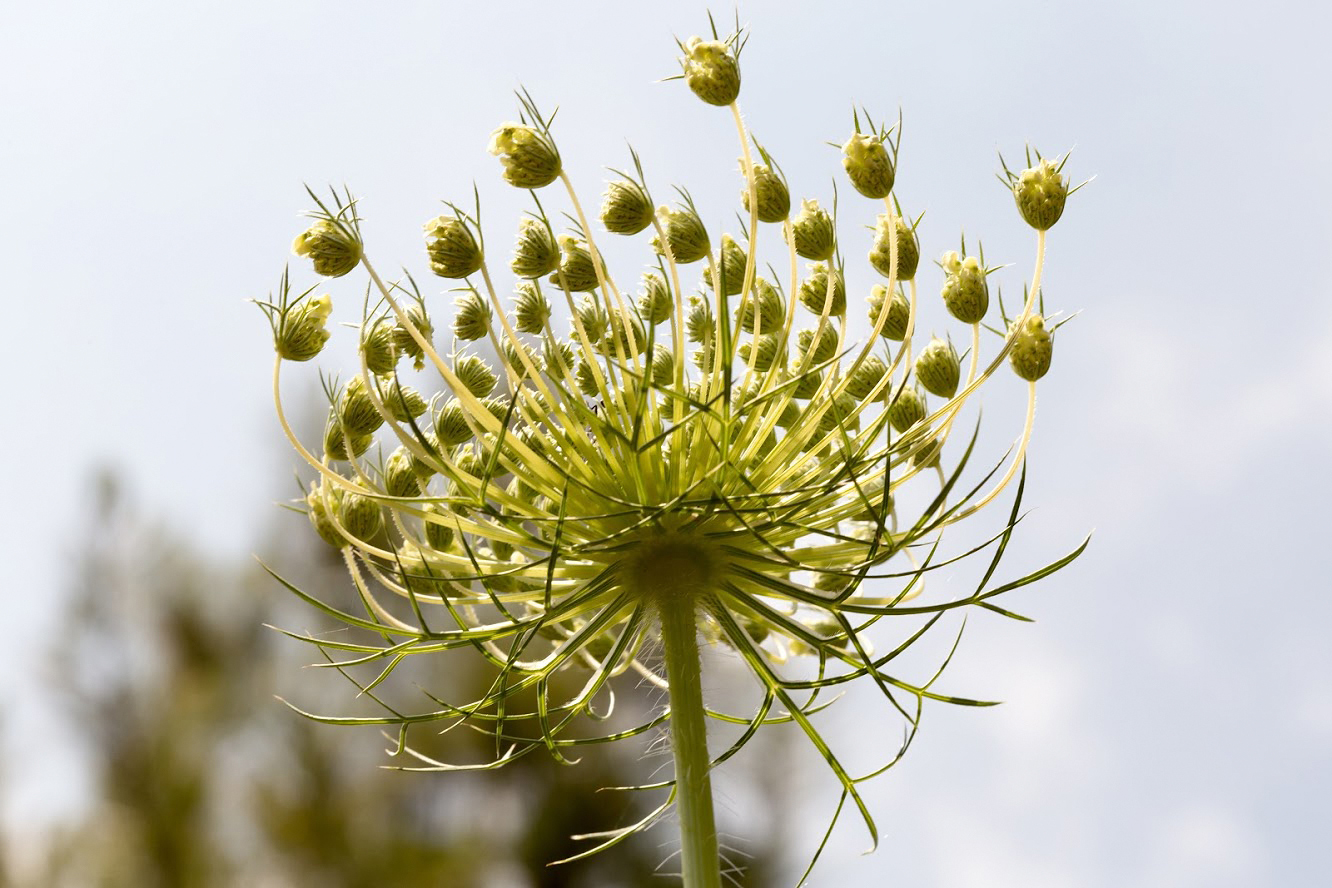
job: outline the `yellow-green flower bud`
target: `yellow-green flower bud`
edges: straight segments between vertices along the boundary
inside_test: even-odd
[[[801,410],[799,405],[793,400],[789,400],[784,405],[776,423],[780,427],[786,429],[792,428],[800,421],[801,415]]]
[[[381,505],[372,498],[355,493],[345,492],[338,505],[339,519],[343,527],[352,538],[364,541],[371,540],[383,527]]]
[[[918,449],[913,456],[913,465],[933,468],[939,464],[942,445],[938,438],[932,438]]]
[[[705,375],[711,375],[715,369],[717,351],[713,342],[709,341],[693,352],[691,359],[696,367]]]
[[[543,349],[543,365],[545,372],[553,378],[559,380],[564,380],[575,366],[575,351],[569,343],[548,338]]]
[[[418,497],[422,491],[422,477],[415,467],[418,461],[405,446],[398,446],[386,461],[383,474],[383,481],[386,493],[391,497],[410,498]]]
[[[1036,167],[1025,169],[1012,179],[1012,188],[1017,206],[1024,220],[1036,230],[1048,230],[1058,221],[1062,214],[1068,192],[1067,179],[1059,172],[1058,165],[1049,159],[1042,159]]]
[[[859,415],[854,412],[859,405],[856,399],[844,391],[834,394],[827,410],[820,416],[817,427],[819,435],[824,435],[840,427],[845,431],[852,432],[859,429]]]
[[[941,260],[946,276],[941,295],[949,312],[960,321],[972,324],[980,322],[988,311],[989,297],[985,270],[975,256],[959,259],[957,251],[948,251]]]
[[[424,224],[424,229],[427,239],[427,250],[431,263],[432,271],[439,276],[451,279],[464,278],[478,271],[483,263],[483,254],[468,224],[462,220],[452,216],[442,215]]]
[[[902,341],[905,337],[910,317],[910,304],[901,291],[896,290],[887,306],[887,316],[879,332],[882,337],[894,341]],[[868,298],[869,310],[869,320],[872,325],[876,324],[884,308],[884,304],[888,291],[885,285],[874,285]]]
[[[462,444],[455,448],[452,454],[452,460],[458,471],[476,478],[480,478],[485,474],[486,462],[482,450],[476,442]]]
[[[849,178],[858,192],[869,198],[882,199],[890,194],[894,185],[895,173],[892,159],[883,141],[877,135],[856,133],[843,145],[843,163]]]
[[[919,245],[913,228],[900,216],[894,215],[898,255],[897,280],[908,281],[913,279],[917,271],[919,260]],[[875,233],[876,238],[869,254],[869,260],[874,269],[885,277],[891,277],[890,246],[890,233],[887,213],[878,215]]]
[[[499,422],[503,423],[510,412],[510,401],[504,397],[491,397],[483,398],[481,402],[484,408]]]
[[[338,530],[331,519],[325,500],[326,492],[332,508],[336,508],[341,497],[341,489],[330,485],[326,486],[320,482],[312,482],[310,492],[306,498],[307,514],[311,524],[321,539],[331,546],[339,549],[347,545],[347,541]]]
[[[798,372],[798,381],[794,387],[793,396],[798,399],[807,400],[814,397],[820,389],[822,382],[822,372],[817,370],[811,370],[803,372]]]
[[[320,219],[309,229],[296,237],[293,243],[293,250],[296,255],[311,258],[315,272],[328,277],[340,277],[354,270],[361,261],[363,250],[362,245],[354,230],[350,226],[327,219]]]
[[[604,227],[610,232],[625,235],[633,235],[642,231],[652,223],[654,211],[648,195],[640,184],[632,180],[623,179],[609,183],[603,198],[600,214]]]
[[[593,369],[584,359],[580,358],[577,363],[576,374],[576,382],[579,389],[587,398],[595,397],[599,394],[599,390]]]
[[[535,279],[551,273],[559,266],[560,250],[553,234],[547,224],[542,220],[525,216],[520,222],[520,227],[513,257],[510,264],[512,270],[517,277],[527,279]]]
[[[366,365],[370,372],[377,374],[389,374],[394,371],[400,354],[394,342],[394,325],[386,318],[378,318],[364,333],[359,346],[365,358]]]
[[[705,227],[696,212],[689,205],[675,211],[667,206],[659,206],[656,213],[658,221],[665,234],[671,257],[677,264],[689,264],[701,260],[710,254],[710,241]],[[652,245],[659,254],[667,255],[659,236],[653,235]]]
[[[1016,373],[1023,379],[1034,382],[1042,377],[1048,372],[1052,358],[1052,338],[1050,332],[1046,330],[1043,318],[1038,314],[1032,314],[1026,321],[1013,335],[1013,345],[1009,355],[1011,364]]]
[[[887,371],[887,367],[880,358],[873,354],[868,354],[856,369],[847,376],[844,385],[844,390],[854,398],[862,400],[868,397],[875,387],[880,383]],[[888,392],[888,386],[883,390]]]
[[[836,353],[839,341],[838,334],[831,323],[823,325],[817,341],[814,340],[814,331],[805,330],[798,334],[798,343],[800,352],[808,356],[810,361],[817,364],[830,360]]]
[[[484,398],[492,392],[497,382],[496,374],[491,370],[487,363],[477,356],[468,354],[458,357],[454,362],[453,372],[470,392],[478,398]]]
[[[304,299],[287,308],[279,317],[275,345],[276,352],[284,359],[299,362],[309,361],[318,355],[331,335],[325,327],[332,310],[331,298],[327,293],[319,296]]]
[[[405,423],[423,414],[428,408],[427,403],[418,392],[409,386],[402,385],[400,381],[395,380],[386,383],[379,388],[383,405],[396,422]]]
[[[398,323],[394,329],[394,343],[399,351],[413,358],[415,369],[420,370],[424,365],[424,350],[412,335],[409,329]],[[404,309],[407,319],[427,343],[432,343],[433,327],[423,306],[419,304],[411,304]]]
[[[635,350],[641,354],[646,346],[646,334],[642,324],[637,318],[629,314],[615,310],[609,313],[609,329],[610,335],[603,344],[608,353],[613,353],[616,342],[628,357]]]
[[[330,417],[330,421],[326,425],[323,442],[325,454],[330,460],[341,461],[360,456],[368,449],[373,439],[373,434],[351,434],[349,439],[350,445],[335,417]]]
[[[592,298],[583,298],[577,306],[576,311],[578,320],[590,344],[594,345],[600,342],[606,333],[610,321],[605,311]],[[573,326],[572,331],[573,337],[577,339],[577,327]]]
[[[913,426],[924,419],[928,414],[924,395],[914,385],[907,385],[894,397],[887,411],[889,420],[894,429],[901,433],[905,432]]]
[[[744,342],[739,348],[739,353],[742,359],[756,372],[767,372],[779,358],[780,337],[775,334],[761,334],[755,343]]]
[[[936,337],[919,354],[915,363],[915,374],[922,386],[930,393],[943,398],[950,398],[956,393],[960,377],[960,366],[958,357],[950,341],[942,340]]]
[[[454,540],[455,534],[453,525],[454,519],[452,513],[437,504],[428,504],[425,509],[427,516],[423,521],[426,541],[431,548],[439,552],[445,552],[449,550]]]
[[[452,398],[434,416],[434,431],[441,445],[448,448],[454,447],[471,440],[473,433],[468,423],[466,410],[458,399]]]
[[[643,290],[638,301],[638,307],[641,315],[650,324],[655,326],[670,318],[673,308],[673,299],[668,285],[660,273],[651,271],[643,275]]]
[[[719,41],[706,41],[695,35],[682,46],[685,54],[681,61],[687,86],[702,100],[714,106],[728,106],[737,99],[741,80],[738,61],[730,45]]]
[[[564,235],[559,238],[562,254],[560,266],[555,273],[550,276],[549,282],[556,286],[571,292],[587,292],[595,289],[598,285],[598,277],[590,252],[584,242],[570,235]]]
[[[791,203],[789,190],[784,179],[764,164],[754,164],[753,169],[759,221],[767,223],[781,222],[786,220],[790,212]],[[746,212],[750,211],[748,182],[741,192],[743,206]]]
[[[352,378],[344,389],[338,404],[338,415],[345,430],[353,435],[372,433],[383,424],[383,420],[366,389],[363,377],[357,376]]]
[[[797,254],[808,259],[823,261],[829,260],[834,254],[836,245],[835,232],[831,215],[820,207],[817,200],[810,199],[802,201],[800,210],[791,222],[791,232]]]
[[[730,295],[738,295],[743,287],[747,256],[744,250],[727,234],[722,234],[717,271],[723,293]],[[713,275],[706,271],[703,276],[707,289],[713,289]]]
[[[828,314],[838,318],[846,313],[846,293],[844,281],[840,272],[834,270],[832,275],[831,298],[829,303],[829,270],[823,263],[810,266],[811,275],[801,285],[798,294],[800,301],[808,310],[817,315],[822,315],[825,305],[829,306]]]
[[[455,311],[453,321],[453,328],[456,338],[467,341],[473,341],[484,338],[489,334],[493,320],[492,310],[488,301],[475,291],[468,291],[461,294],[455,301]]]
[[[654,346],[651,367],[651,377],[653,384],[664,387],[670,385],[674,378],[674,356],[671,350],[664,345],[658,344]]]
[[[701,343],[713,336],[715,332],[715,321],[710,302],[691,296],[690,307],[686,320],[686,333],[689,340],[696,343]]]
[[[515,187],[533,189],[544,187],[554,181],[561,173],[561,162],[559,152],[548,133],[542,132],[529,125],[518,123],[506,123],[492,133],[489,149],[490,153],[501,158],[505,180]]]
[[[551,308],[545,297],[533,283],[525,281],[517,285],[515,313],[516,329],[520,332],[537,334],[542,333],[551,313]]]
[[[773,285],[762,278],[756,278],[750,298],[745,304],[739,314],[743,329],[752,331],[757,330],[762,333],[774,332],[784,325],[786,308],[782,296]]]

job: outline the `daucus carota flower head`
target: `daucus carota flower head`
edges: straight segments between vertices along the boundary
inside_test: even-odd
[[[682,187],[680,204],[655,210],[639,156],[605,195],[600,218],[605,230],[640,240],[650,264],[637,295],[619,285],[570,181],[559,173],[553,133],[524,92],[524,124],[496,131],[508,182],[561,178],[573,232],[556,237],[540,202],[520,224],[511,297],[501,297],[483,251],[479,212],[456,207],[426,225],[430,268],[461,283],[444,349],[429,314],[448,301],[422,294],[411,277],[386,282],[365,257],[350,194],[318,203],[317,220],[347,222],[373,295],[360,319],[360,359],[352,381],[329,390],[330,412],[321,455],[283,428],[318,477],[303,501],[318,536],[342,551],[366,612],[348,613],[288,586],[365,637],[298,636],[327,652],[337,665],[376,664],[382,673],[363,689],[369,698],[406,658],[481,654],[498,674],[480,698],[453,702],[427,693],[418,712],[385,703],[382,715],[349,721],[399,725],[403,755],[418,724],[467,722],[503,737],[498,763],[541,747],[563,760],[573,748],[670,726],[679,771],[658,814],[680,803],[687,883],[708,858],[701,810],[710,756],[700,727],[708,716],[744,726],[740,738],[712,760],[726,760],[767,722],[795,722],[816,746],[844,791],[874,830],[858,784],[815,724],[821,693],[857,678],[875,684],[906,722],[909,745],[926,699],[971,703],[896,672],[896,658],[955,610],[972,607],[1012,616],[992,599],[1059,569],[1082,550],[1008,583],[993,578],[1018,515],[1022,484],[989,543],[985,577],[971,594],[946,599],[925,593],[926,577],[950,561],[940,550],[944,530],[982,510],[1019,476],[1031,427],[1035,383],[1049,368],[1050,338],[1036,309],[1045,233],[1026,302],[991,356],[979,359],[985,269],[946,255],[944,300],[973,336],[964,364],[947,336],[917,345],[916,227],[903,218],[890,194],[899,169],[883,166],[888,134],[852,138],[844,154],[853,185],[880,203],[842,209],[878,224],[867,267],[847,269],[838,252],[837,219],[809,198],[792,219],[768,153],[756,164],[743,118],[734,111],[746,178],[739,235],[709,236],[699,205]],[[959,413],[1008,359],[1029,388],[1028,414],[1015,453],[979,481],[963,481],[977,439],[953,434]],[[273,325],[277,368],[316,356],[327,337],[328,297],[289,299],[285,274],[278,299],[262,304]],[[754,712],[738,719],[708,708],[698,694],[698,639],[727,648],[749,668],[761,695]],[[667,690],[671,708],[644,723],[601,735],[575,730],[622,673]],[[739,36],[686,43],[685,79],[708,103],[735,106]],[[782,223],[770,244],[790,278],[760,277],[759,221]],[[557,172],[514,181],[529,137],[556,161]],[[909,623],[905,640],[874,654],[869,626]],[[398,377],[401,353],[416,358],[424,397]],[[912,515],[899,510],[903,491],[933,487]],[[684,266],[701,262],[703,278],[693,293],[683,289]],[[555,694],[564,673],[581,676],[572,697]],[[847,317],[868,318],[870,333],[858,338]],[[887,280],[868,289],[860,276],[872,269]],[[453,768],[418,755],[414,768]],[[537,727],[527,734],[510,727],[521,717]],[[800,280],[797,255],[814,260]],[[869,311],[847,312],[852,297]]]

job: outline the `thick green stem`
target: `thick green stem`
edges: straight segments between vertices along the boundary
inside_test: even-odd
[[[670,699],[670,730],[676,777],[676,804],[681,832],[683,885],[687,888],[721,888],[720,863],[709,772],[710,760],[707,747],[696,617],[696,599],[691,593],[664,595],[658,598]]]

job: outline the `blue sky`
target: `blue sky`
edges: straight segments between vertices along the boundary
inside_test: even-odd
[[[1096,532],[1089,553],[1063,576],[1021,594],[1034,627],[975,619],[950,679],[956,689],[1010,701],[987,712],[935,710],[909,759],[870,792],[887,836],[880,854],[863,859],[864,834],[850,821],[836,835],[819,883],[1006,886],[1295,886],[1315,883],[1315,836],[1332,817],[1332,692],[1326,454],[1332,446],[1332,291],[1324,268],[1332,235],[1332,121],[1326,110],[1328,9],[1305,3],[911,4],[747,3],[743,106],[754,132],[777,154],[798,196],[827,196],[854,103],[906,119],[898,193],[910,212],[927,211],[920,234],[926,258],[955,246],[959,229],[980,236],[1015,292],[1031,265],[1032,239],[994,178],[996,148],[1014,157],[1028,141],[1053,154],[1074,146],[1072,176],[1095,176],[1051,235],[1046,294],[1055,306],[1083,313],[1060,333],[1052,374],[1043,382],[1019,558],[1034,567]],[[515,116],[515,86],[561,109],[556,129],[570,174],[588,202],[633,143],[658,188],[682,182],[721,218],[737,185],[730,119],[657,79],[675,73],[674,43],[706,25],[704,5],[315,3],[51,3],[15,5],[0,41],[0,166],[11,409],[3,447],[12,493],[4,521],[8,614],[0,688],[7,754],[6,821],[75,796],[33,682],[51,637],[93,467],[110,463],[184,535],[236,557],[250,551],[291,464],[267,402],[271,347],[261,315],[244,301],[273,289],[305,204],[301,183],[347,183],[361,198],[372,256],[423,268],[419,228],[444,199],[466,201],[476,180],[492,220],[518,212],[484,147],[491,128]],[[998,449],[1020,424],[1017,385],[985,395]],[[808,800],[816,818],[836,800],[809,763]],[[842,708],[848,733],[859,729],[855,697]]]

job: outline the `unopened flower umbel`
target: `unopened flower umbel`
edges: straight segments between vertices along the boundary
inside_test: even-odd
[[[414,769],[456,769],[412,752],[414,732],[466,722],[502,737],[495,765],[542,747],[563,761],[583,755],[577,748],[666,729],[676,764],[660,807],[642,822],[597,837],[610,845],[676,809],[685,886],[721,886],[709,773],[766,724],[789,721],[809,738],[876,840],[877,832],[859,785],[896,762],[916,735],[925,700],[980,705],[935,687],[938,677],[899,671],[897,656],[967,607],[1016,618],[994,599],[1063,568],[1086,546],[1033,572],[1002,581],[997,570],[1019,514],[1037,380],[1049,370],[1053,329],[1038,311],[1046,241],[1061,164],[1036,168],[1040,196],[1021,174],[1012,183],[1022,214],[1037,230],[1036,261],[1020,312],[989,321],[984,263],[945,254],[942,302],[917,298],[916,259],[930,237],[900,215],[892,191],[901,176],[892,130],[840,135],[851,198],[805,196],[794,218],[784,176],[752,136],[738,109],[740,34],[683,42],[683,80],[706,103],[729,108],[736,126],[743,182],[712,204],[679,187],[674,205],[654,202],[640,157],[607,188],[595,227],[562,165],[550,123],[522,93],[522,122],[497,128],[490,143],[510,186],[545,190],[519,222],[510,279],[499,279],[484,249],[480,207],[449,209],[425,225],[427,267],[446,282],[442,292],[422,292],[412,276],[383,279],[366,254],[358,205],[348,193],[317,200],[313,226],[296,244],[318,275],[335,278],[360,268],[364,278],[331,295],[291,294],[287,276],[264,307],[274,331],[276,396],[284,363],[312,360],[324,347],[332,304],[360,306],[359,345],[344,383],[326,382],[331,402],[321,449],[296,438],[276,398],[281,425],[315,477],[302,503],[318,536],[341,551],[366,611],[352,614],[281,581],[353,634],[296,633],[347,671],[371,667],[366,697],[407,658],[484,657],[496,671],[489,691],[476,700],[448,700],[427,690],[413,711],[397,704],[370,718],[314,717],[334,722],[397,726],[400,752]],[[874,684],[908,728],[874,771],[853,774],[819,726],[818,711],[852,679]],[[969,472],[977,439],[956,421],[983,385],[1025,384],[1029,406],[1014,448],[988,475]],[[962,553],[948,553],[945,532],[1009,491],[1013,501],[993,525],[991,542],[968,555],[989,562],[975,590],[947,597],[925,582]],[[760,690],[758,706],[740,719],[709,708],[702,696],[699,647],[723,647],[746,666]],[[652,683],[666,692],[667,708],[644,723],[598,731],[619,681]],[[644,266],[616,270],[599,250],[606,231],[638,240]],[[960,356],[946,331],[920,347],[921,316],[936,324],[962,323],[971,345]],[[709,719],[741,724],[740,737],[729,747],[708,746]],[[868,264],[860,240],[843,251],[840,233],[876,229]],[[981,328],[1006,330],[982,358]],[[572,696],[558,696],[564,673],[578,677]]]

